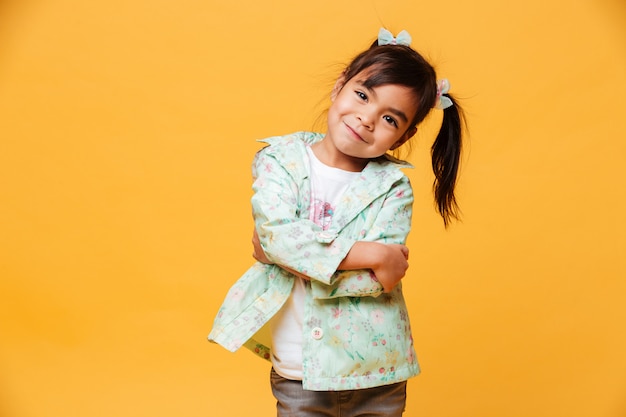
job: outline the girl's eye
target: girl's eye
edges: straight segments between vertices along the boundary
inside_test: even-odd
[[[390,116],[383,116],[383,119],[395,127],[399,126],[398,125],[395,119]]]
[[[360,91],[355,91],[356,95],[362,100],[367,101],[367,97],[368,98],[366,94]]]

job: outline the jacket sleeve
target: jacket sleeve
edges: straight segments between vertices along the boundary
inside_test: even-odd
[[[290,172],[295,172],[297,167],[282,166],[265,148],[257,153],[253,165],[253,195],[251,201],[256,230],[261,244],[268,259],[276,264],[288,267],[316,280],[329,284],[339,265],[356,240],[337,235],[329,235],[312,221],[300,218],[300,210],[299,185]]]
[[[405,244],[411,225],[413,194],[411,186],[408,178],[404,176],[401,180],[397,181],[387,194],[379,198],[371,205],[367,215],[371,220],[367,221],[363,228],[365,234],[361,240],[393,244]],[[383,288],[371,270],[356,270],[352,271],[337,271],[328,285],[312,281],[311,285],[313,297],[319,299],[324,299],[349,296],[350,297],[377,296],[383,293]]]

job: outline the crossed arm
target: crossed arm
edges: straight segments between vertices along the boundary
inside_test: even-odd
[[[346,256],[339,265],[338,270],[348,270],[371,269],[378,280],[383,287],[385,292],[391,291],[404,276],[408,267],[408,260],[409,250],[405,245],[397,244],[386,244],[377,242],[361,241],[357,241],[353,245]],[[273,263],[267,257],[259,241],[258,233],[254,230],[252,239],[253,249],[253,256],[258,262],[269,264]],[[282,268],[304,279],[309,279],[311,278],[293,269],[283,265],[278,265]]]

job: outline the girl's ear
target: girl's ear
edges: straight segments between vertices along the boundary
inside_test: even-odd
[[[399,147],[407,141],[412,137],[414,136],[417,131],[417,127],[412,127],[395,143],[394,143],[390,149],[391,150],[397,149]]]
[[[330,95],[331,101],[334,101],[337,96],[345,84],[345,72],[342,72],[342,73],[337,80],[332,90]]]

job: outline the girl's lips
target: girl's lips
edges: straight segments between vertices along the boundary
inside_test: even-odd
[[[358,140],[362,142],[366,142],[358,133],[347,124],[345,124],[346,127],[350,134]]]

